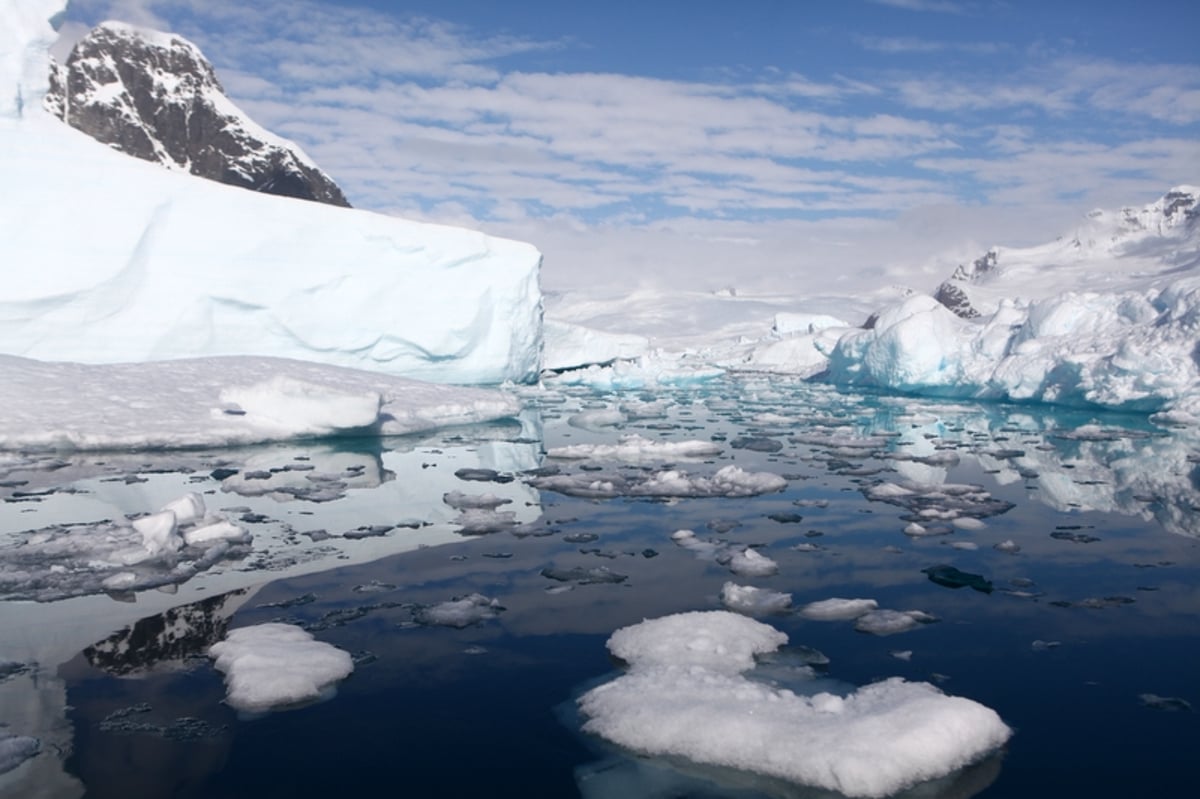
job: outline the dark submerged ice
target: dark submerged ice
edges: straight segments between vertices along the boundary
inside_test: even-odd
[[[789,611],[769,618],[791,641],[763,672],[785,680],[787,669],[816,667],[820,679],[854,688],[888,676],[929,682],[995,709],[1016,731],[1006,749],[908,795],[989,797],[1183,795],[1192,789],[1194,743],[1200,736],[1194,675],[1200,672],[1200,596],[1199,431],[1153,428],[1142,417],[852,394],[789,380],[730,379],[660,390],[662,413],[613,428],[568,424],[580,410],[622,406],[641,395],[566,387],[525,391],[528,425],[541,441],[501,425],[378,442],[330,442],[205,453],[61,456],[0,467],[0,676],[0,750],[23,753],[0,761],[0,797],[16,796],[22,774],[76,795],[213,797],[380,795],[402,788],[406,795],[813,797],[827,794],[730,770],[632,755],[579,732],[572,699],[615,672],[604,642],[618,627],[677,612],[718,609],[726,581],[792,594],[794,607],[834,597],[872,597],[882,610],[919,611],[942,620],[885,637],[857,634],[852,620],[819,623]],[[29,604],[27,574],[53,596],[56,562],[32,545],[50,528],[102,524],[123,514],[148,512],[190,490],[233,520],[252,514],[253,545],[162,589]],[[222,679],[202,652],[229,629],[270,621],[294,623],[355,656],[356,670],[327,701],[247,720],[225,705]],[[534,481],[554,476],[584,488],[596,481],[638,487],[675,464],[594,461],[543,463],[541,451],[570,444],[610,444],[629,432],[649,438],[722,442],[721,455],[679,468],[703,478],[728,465],[787,477],[782,491],[740,496],[629,496],[617,491],[538,491]],[[753,549],[779,563],[771,577],[739,577],[716,560],[672,544],[671,534],[686,528],[721,551]],[[20,642],[67,637],[76,620],[92,631],[70,651]],[[763,413],[795,420],[784,435],[766,437],[751,419]],[[459,601],[463,615],[440,616],[431,610]],[[1106,437],[1072,434],[1100,424]],[[76,574],[67,586],[92,586]]]

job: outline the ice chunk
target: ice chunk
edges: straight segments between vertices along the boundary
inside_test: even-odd
[[[155,557],[165,552],[177,550],[183,545],[183,540],[177,533],[176,517],[173,511],[166,510],[137,519],[132,524],[133,529],[142,536],[142,545],[145,551],[145,556],[135,558],[142,559]],[[138,560],[129,560],[130,564]]]
[[[726,582],[722,588],[721,601],[728,608],[734,611],[754,615],[780,612],[789,608],[793,602],[791,594],[755,587],[738,585],[732,582]]]
[[[550,448],[546,453],[548,457],[567,460],[589,459],[612,460],[635,464],[654,461],[710,457],[721,453],[722,448],[715,443],[695,440],[675,441],[648,439],[636,434],[622,436],[617,444],[581,444]]]
[[[878,608],[877,600],[871,599],[853,599],[833,598],[825,600],[815,601],[807,604],[800,609],[800,614],[806,618],[821,621],[832,621],[856,619]]]
[[[350,654],[327,643],[316,641],[310,633],[293,625],[278,623],[268,623],[234,630],[222,641],[210,647],[208,653],[215,661],[215,667],[226,674],[227,702],[240,711],[265,711],[273,708],[316,700],[327,694],[331,686],[348,676],[354,669]]]
[[[937,617],[919,610],[901,611],[886,609],[880,609],[871,611],[859,617],[855,623],[855,629],[862,632],[883,636],[905,632],[920,626],[938,621]]]
[[[748,472],[735,465],[727,465],[718,470],[712,477],[694,476],[679,470],[662,471],[629,479],[615,475],[552,475],[531,479],[530,484],[537,488],[586,498],[610,498],[620,496],[652,497],[747,497],[784,490],[788,481],[777,475],[765,472]]]
[[[772,559],[759,553],[754,548],[747,548],[733,554],[728,564],[729,569],[737,575],[752,577],[764,577],[773,575],[778,572],[778,564]]]
[[[857,797],[881,797],[961,769],[1004,744],[1012,733],[993,710],[968,699],[948,696],[932,685],[894,678],[863,687],[844,696],[819,691],[808,697],[747,678],[743,673],[754,668],[754,657],[774,651],[787,642],[786,636],[768,625],[724,611],[672,615],[618,630],[609,640],[609,650],[628,664],[628,672],[583,694],[578,703],[587,720],[583,729],[641,754],[681,757],[695,762],[756,773]]]
[[[415,619],[423,624],[463,628],[496,617],[504,609],[497,600],[489,598],[478,593],[474,593],[421,609],[415,615]]]

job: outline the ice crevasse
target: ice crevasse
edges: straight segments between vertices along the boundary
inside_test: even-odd
[[[0,340],[6,353],[37,359],[105,363],[213,355],[254,354],[359,368],[439,382],[481,384],[535,379],[540,366],[542,303],[539,279],[541,255],[534,246],[459,228],[419,223],[369,212],[259,194],[178,173],[120,154],[60,122],[41,107],[49,75],[49,45],[57,38],[49,19],[63,10],[63,1],[0,2],[0,178],[9,189],[0,199],[0,259],[12,276],[0,298]]]

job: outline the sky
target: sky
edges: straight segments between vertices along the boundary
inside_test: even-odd
[[[959,264],[994,245],[1029,246],[1066,234],[1088,210],[1149,203],[1177,184],[1200,184],[1200,4],[1185,1],[849,0],[842,2],[624,0],[499,3],[479,0],[72,0],[62,32],[66,41],[106,18],[183,34],[209,56],[229,96],[258,123],[296,142],[339,183],[356,208],[471,227],[532,242],[545,253],[543,283],[549,292],[658,285],[773,293],[861,292],[887,283],[929,291]]]

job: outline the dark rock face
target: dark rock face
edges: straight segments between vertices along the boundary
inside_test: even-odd
[[[993,249],[970,264],[960,264],[950,278],[937,288],[934,298],[958,316],[967,319],[980,317],[979,311],[973,307],[964,286],[974,280],[994,270],[998,263],[998,251]]]
[[[270,133],[252,121],[226,97],[210,63],[193,44],[180,37],[109,22],[98,26],[77,44],[63,66],[53,68],[45,106],[70,125],[124,153],[228,184],[267,193],[350,207],[341,189],[293,144]]]

